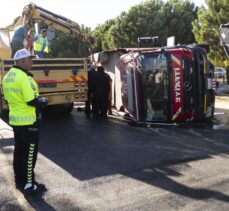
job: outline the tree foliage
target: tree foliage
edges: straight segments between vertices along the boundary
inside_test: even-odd
[[[64,34],[64,33],[56,31],[56,38],[50,42],[50,46],[51,50],[48,56],[49,57],[55,57],[59,58],[63,57],[67,58],[82,57],[86,57],[89,55],[89,51],[87,46],[82,40],[75,38],[74,38],[69,35]]]
[[[197,13],[198,9],[194,4],[187,0],[171,0],[165,3],[164,1],[160,0],[149,0],[133,7],[127,12],[123,12],[116,18],[112,20],[105,22],[105,24],[99,26],[94,30],[93,35],[96,41],[95,45],[93,47],[94,51],[98,51],[116,48],[129,47],[137,47],[138,45],[137,41],[138,37],[143,36],[160,36],[160,45],[166,45],[167,37],[171,36],[175,36],[178,43],[193,43],[195,40],[193,35],[191,22],[197,17]]]
[[[209,54],[209,57],[214,64],[217,65],[223,65],[224,61],[226,60],[226,56],[221,46],[220,45],[219,34],[219,30],[220,24],[224,24],[229,22],[229,0],[206,0],[207,8],[206,8],[202,6],[199,10],[198,14],[198,18],[193,22],[193,31],[195,35],[195,37],[198,43],[205,43],[210,45],[211,50]]]

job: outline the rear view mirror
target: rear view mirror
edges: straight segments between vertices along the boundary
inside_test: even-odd
[[[229,58],[229,23],[227,24],[221,24],[220,27],[220,43],[221,45],[224,49],[228,58]]]

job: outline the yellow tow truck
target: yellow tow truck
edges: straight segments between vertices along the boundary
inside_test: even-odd
[[[40,58],[33,60],[33,67],[31,72],[34,76],[34,78],[38,83],[40,95],[48,98],[49,102],[48,105],[52,106],[55,105],[62,106],[66,112],[71,112],[73,107],[74,102],[83,102],[87,100],[87,68],[88,58]],[[76,38],[81,39],[88,44],[92,41],[87,32],[81,32],[80,25],[64,17],[56,14],[38,6],[32,3],[24,7],[22,14],[15,25],[14,28],[25,23],[29,23],[30,27],[33,28],[35,23],[41,23],[68,34]],[[10,57],[11,56],[10,41],[10,30],[4,29],[0,29],[0,89],[2,91],[1,84],[2,79],[8,70],[10,69],[14,62]],[[1,91],[0,94],[0,109],[2,113],[7,110],[7,106],[5,102]]]

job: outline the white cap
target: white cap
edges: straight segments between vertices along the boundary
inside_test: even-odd
[[[14,54],[14,59],[15,61],[18,60],[29,57],[33,57],[35,56],[31,54],[29,50],[28,52],[28,50],[24,48],[25,49],[23,49],[16,51],[15,56]]]

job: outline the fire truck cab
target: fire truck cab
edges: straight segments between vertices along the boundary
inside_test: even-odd
[[[181,46],[157,48],[125,49],[119,49],[111,51],[105,51],[95,54],[93,58],[96,62],[101,64],[110,75],[113,81],[113,105],[118,109],[122,108],[131,119],[138,122],[174,122],[197,121],[204,121],[212,118],[214,114],[214,88],[213,84],[214,76],[214,69],[208,60],[206,54],[206,49],[202,46],[194,45],[192,46]]]

